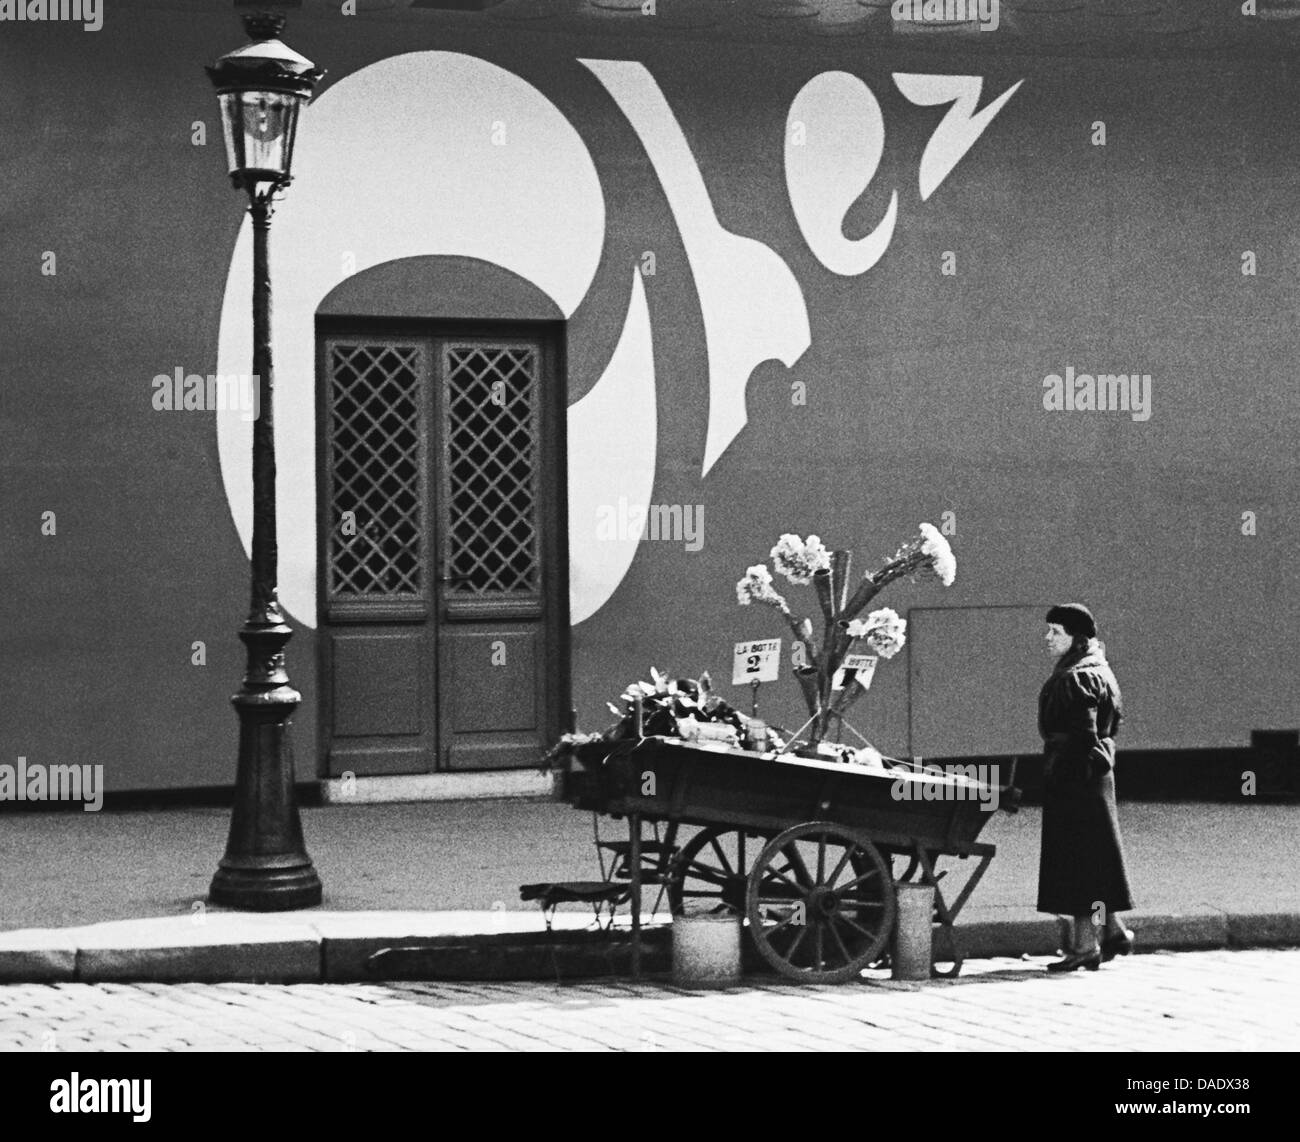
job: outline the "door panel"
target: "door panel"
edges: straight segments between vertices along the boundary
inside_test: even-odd
[[[428,429],[427,402],[429,351],[423,343],[332,338],[326,344],[326,532],[327,616],[331,621],[396,616],[415,621],[426,616],[428,600]]]
[[[568,689],[559,664],[565,662],[567,572],[563,536],[562,400],[556,338],[535,331],[483,334],[461,326],[408,335],[325,335],[319,345],[321,441],[320,470],[322,709],[330,773],[408,773],[533,765],[561,725]]]
[[[389,735],[418,735],[423,727],[420,706],[421,647],[423,631],[381,633],[359,630],[332,635],[334,666],[333,672],[334,732],[338,737],[367,737]]]
[[[451,694],[440,705],[440,726],[449,766],[500,767],[528,764],[520,758],[521,742],[543,744],[545,676],[543,576],[539,513],[542,469],[543,346],[538,341],[498,337],[448,340],[440,345],[442,469],[440,473],[439,532],[443,540],[442,666]]]
[[[329,689],[325,700],[333,712],[329,772],[333,777],[349,772],[359,775],[426,773],[433,763],[432,733],[436,713],[421,681],[427,671],[424,632],[416,626],[407,630],[360,627],[329,632],[326,636]]]
[[[319,353],[322,397],[320,506],[321,568],[322,712],[330,776],[352,772],[359,775],[427,772],[436,765],[436,681],[427,676],[436,665],[436,629],[426,621],[431,611],[428,529],[428,406],[429,345],[418,339],[332,337],[324,340]]]
[[[448,674],[456,680],[451,695],[449,715],[451,724],[457,732],[479,732],[491,730],[527,730],[537,727],[538,706],[536,695],[538,659],[536,652],[537,632],[533,630],[457,630],[445,640],[450,660]]]
[[[449,577],[445,596],[449,618],[508,612],[541,616],[541,572],[537,520],[540,468],[539,460],[541,355],[539,345],[497,340],[490,342],[455,342],[442,345],[442,374],[445,388],[441,512],[442,555]]]

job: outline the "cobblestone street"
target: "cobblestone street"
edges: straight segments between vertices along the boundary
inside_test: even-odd
[[[1201,1050],[1221,1052],[1300,1049],[1300,949],[1143,955],[1115,961],[1097,972],[1049,978],[1043,970],[1046,959],[969,961],[960,980],[907,985],[883,978],[835,987],[800,987],[768,979],[726,992],[688,992],[661,984],[593,983],[560,987],[545,984],[175,985],[80,984],[12,985],[0,988],[0,1050],[334,1051],[451,1050],[972,1050]]]

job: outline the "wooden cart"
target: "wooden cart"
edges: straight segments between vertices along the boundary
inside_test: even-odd
[[[576,808],[628,820],[628,841],[603,843],[620,857],[607,882],[616,885],[621,874],[633,917],[633,973],[639,972],[642,887],[648,883],[664,887],[675,915],[690,905],[729,907],[742,916],[759,953],[778,973],[805,982],[837,982],[853,978],[884,954],[896,920],[895,883],[931,884],[935,889],[936,961],[952,963],[945,975],[957,975],[963,960],[953,925],[997,850],[976,840],[989,817],[989,789],[961,775],[937,777],[912,768],[883,769],[696,745],[669,738],[590,743],[573,748],[559,782],[559,797]],[[963,886],[951,901],[944,898],[935,864],[944,856],[977,859]],[[1006,786],[999,786],[999,805],[1013,810],[1018,799],[1013,775]],[[648,844],[641,834],[644,821],[654,823],[657,839]]]

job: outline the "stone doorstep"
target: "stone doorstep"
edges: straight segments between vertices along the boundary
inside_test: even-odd
[[[553,799],[556,787],[556,775],[530,769],[475,772],[323,779],[318,784],[322,803],[330,805],[379,804],[405,802],[431,802],[505,798],[514,799]]]

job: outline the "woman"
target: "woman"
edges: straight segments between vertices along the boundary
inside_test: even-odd
[[[1044,792],[1038,911],[1073,916],[1073,945],[1062,960],[1049,964],[1048,971],[1096,970],[1102,962],[1132,951],[1133,934],[1120,924],[1117,913],[1132,909],[1117,813],[1113,773],[1116,734],[1122,717],[1120,689],[1104,655],[1092,614],[1079,604],[1052,607],[1047,614],[1047,647],[1059,660],[1039,695],[1039,728],[1045,746]],[[1099,943],[1093,917],[1104,915],[1105,935]]]

